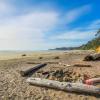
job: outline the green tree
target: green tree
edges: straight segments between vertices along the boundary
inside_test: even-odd
[[[100,29],[99,29],[96,34],[95,36],[100,37]]]
[[[85,44],[80,47],[80,48],[85,50],[94,49],[95,50],[99,45],[100,47],[100,28],[95,35],[96,37],[90,41],[87,41],[89,42]]]

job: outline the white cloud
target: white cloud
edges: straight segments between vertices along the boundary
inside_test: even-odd
[[[75,21],[83,15],[87,13],[91,10],[91,5],[85,5],[83,6],[82,6],[78,8],[73,9],[67,12],[65,16],[64,17],[64,22],[65,20],[67,24],[68,22],[68,24]]]
[[[6,8],[9,8],[7,3],[2,0],[0,0],[0,12],[4,12],[8,9]]]
[[[56,41],[55,42],[59,41],[59,43],[54,45],[56,46],[54,47],[69,47],[73,46],[71,47],[79,46],[86,43],[90,40],[94,38],[95,34],[95,31],[89,30],[91,31],[83,31],[75,29],[75,30],[70,31],[72,30],[68,31],[64,32],[65,33],[60,33],[60,35],[57,35],[49,38],[51,42],[52,41]],[[54,44],[52,47],[53,49]]]
[[[30,49],[37,48],[35,49],[41,48],[45,41],[44,40],[45,32],[46,32],[52,29],[52,28],[56,23],[58,19],[57,18],[57,14],[54,12],[33,12],[20,16],[10,18],[12,19],[7,20],[2,24],[4,25],[0,25],[0,43],[1,49],[9,49],[7,48],[14,49]]]
[[[67,40],[65,41],[70,40],[86,40],[92,38],[90,37],[94,37],[95,33],[91,31],[84,31],[75,30],[71,31],[68,31],[64,33],[62,33],[59,35],[52,38],[54,39],[63,40]]]
[[[88,27],[88,29],[94,30],[98,30],[100,27],[100,19],[93,21]]]
[[[50,11],[45,11],[41,10],[41,11],[34,8],[34,10],[32,11],[28,11],[27,8],[25,9],[24,14],[18,13],[18,15],[12,15],[17,12],[16,11],[15,9],[17,9],[15,6],[11,5],[11,3],[6,0],[1,0],[0,3],[0,14],[1,12],[0,19],[0,49],[3,50],[14,50],[18,49],[20,50],[41,49],[48,48],[56,46],[60,45],[59,44],[50,42],[44,42],[48,39],[45,39],[46,33],[53,29],[58,24],[62,25],[63,24],[67,23],[68,24],[75,21],[76,20],[82,15],[84,14],[84,12],[90,9],[90,6],[88,5],[83,6],[76,9],[73,9],[67,12],[64,17],[60,17],[60,14],[61,13],[48,10]],[[80,32],[80,31],[75,30],[73,31],[62,33],[62,35],[54,37],[56,39],[74,39],[74,35],[72,34],[76,34],[76,37],[85,37],[89,35],[82,35]],[[69,32],[70,34],[70,36],[66,36],[68,35]],[[8,16],[5,15],[10,15],[10,17]],[[62,42],[61,45],[63,45]],[[6,18],[3,18],[4,17]]]
[[[95,37],[96,32],[100,27],[100,20],[99,19],[94,21],[93,21],[86,27],[81,27],[71,30],[65,32],[63,33],[59,33],[61,34],[52,37],[49,39],[56,40],[60,40],[58,41],[63,40],[67,40],[65,41],[69,40],[73,40],[71,41],[75,40],[79,40],[83,41],[86,40],[84,41],[88,40],[86,41],[90,40],[90,39]]]
[[[7,49],[14,50],[19,49],[23,50],[36,49],[40,49],[44,47],[45,47],[45,41],[44,36],[45,38],[45,33],[49,31],[54,27],[58,20],[58,14],[56,12],[50,11],[44,11],[42,10],[40,11],[34,8],[33,10],[30,10],[29,7],[24,9],[27,11],[25,12],[24,10],[24,14],[19,11],[19,14],[16,7],[18,6],[11,4],[13,3],[12,0],[0,0],[0,32],[0,49],[3,50],[9,50]],[[18,13],[17,15],[14,13]],[[29,11],[27,10],[29,9]]]
[[[0,17],[2,17],[3,15],[8,14],[14,11],[16,9],[14,9],[13,5],[10,4],[10,2],[8,2],[8,0],[0,0]],[[9,0],[10,1],[10,0]]]

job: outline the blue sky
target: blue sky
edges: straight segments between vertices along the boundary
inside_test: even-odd
[[[43,50],[58,47],[68,47],[79,46],[85,43],[93,38],[96,32],[100,26],[100,8],[99,3],[100,5],[100,0],[0,0],[0,50]]]

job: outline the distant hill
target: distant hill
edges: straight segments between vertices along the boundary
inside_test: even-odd
[[[48,49],[51,50],[72,50],[79,49],[79,47],[58,47],[60,48]]]
[[[97,48],[99,45],[100,47],[100,37],[98,37],[90,41],[87,41],[89,42],[79,47],[62,47],[51,49],[49,50],[81,50],[79,49],[84,50],[91,50],[92,49],[93,50]]]
[[[87,44],[80,46],[80,49],[87,50],[92,49],[96,49],[99,45],[100,47],[100,37],[98,37],[88,42]]]

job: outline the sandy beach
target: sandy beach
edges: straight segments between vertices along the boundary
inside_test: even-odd
[[[22,77],[19,72],[23,69],[26,68],[37,65],[37,64],[42,63],[47,63],[47,66],[39,70],[32,75],[32,77],[37,77],[44,78],[52,80],[57,80],[62,82],[63,81],[68,82],[68,81],[72,82],[76,82],[81,80],[85,74],[89,75],[91,77],[100,77],[100,61],[83,61],[84,57],[89,54],[94,52],[92,51],[83,51],[75,50],[73,51],[55,51],[31,52],[6,52],[1,52],[0,55],[0,100],[100,100],[100,97],[98,96],[91,95],[78,93],[71,93],[58,90],[51,89],[47,88],[29,85],[30,84],[26,83],[26,79],[30,76],[24,77]],[[65,65],[72,65],[74,64],[88,64],[92,66],[93,67],[69,67]],[[58,72],[58,75],[60,70],[63,70],[63,72],[69,71],[70,73],[70,78],[69,78],[66,73],[59,77],[55,75],[54,74]],[[44,74],[44,73],[48,73],[49,74]],[[97,86],[100,87],[100,85]]]

